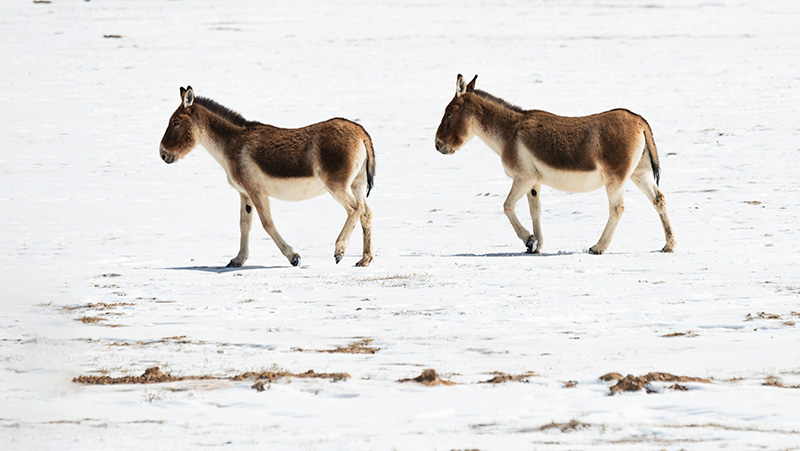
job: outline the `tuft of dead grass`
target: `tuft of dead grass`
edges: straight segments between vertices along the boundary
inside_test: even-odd
[[[612,372],[606,374],[599,377],[600,380],[605,382],[616,381],[620,380],[624,377],[621,373]]]
[[[105,321],[107,319],[94,316],[86,316],[76,319],[76,320],[81,322],[85,324],[95,324],[101,321]]]
[[[332,350],[322,350],[317,352],[324,353],[333,353],[356,354],[373,354],[380,350],[380,348],[372,347],[369,345],[374,341],[370,338],[366,338],[359,341],[350,344],[346,346],[341,346],[336,348]]]
[[[348,379],[350,375],[346,373],[317,373],[312,370],[302,373],[293,373],[282,370],[255,372],[248,372],[229,377],[205,375],[195,376],[175,376],[163,372],[157,367],[146,368],[142,375],[138,376],[111,377],[106,375],[98,376],[80,376],[73,378],[72,382],[88,385],[144,384],[197,380],[229,380],[234,381],[255,380],[270,383],[282,378],[310,378],[329,379],[335,382]]]
[[[653,382],[672,382],[676,384],[668,388],[675,390],[684,391],[689,390],[685,386],[677,384],[678,382],[690,382],[711,383],[710,380],[697,377],[679,376],[668,373],[652,372],[642,376],[628,375],[618,380],[616,384],[609,388],[611,396],[619,392],[632,392],[644,390],[648,393],[655,393],[656,391],[649,386]],[[614,375],[619,373],[610,373]]]
[[[663,335],[660,336],[664,338],[682,337],[693,338],[698,336],[698,334],[691,330],[684,332],[675,332]]]
[[[528,372],[518,375],[510,375],[505,373],[499,372],[494,372],[494,377],[485,381],[478,382],[483,383],[496,384],[508,382],[526,382],[532,377],[536,377],[539,375],[533,372]]]
[[[591,427],[591,424],[583,423],[573,419],[568,422],[564,423],[560,423],[552,422],[548,424],[544,425],[539,428],[540,431],[544,431],[553,429],[557,429],[563,433],[571,432],[589,427]]]
[[[752,321],[758,319],[774,320],[778,320],[782,319],[781,315],[777,314],[767,313],[762,311],[755,314],[755,315],[748,313],[744,321]]]
[[[414,378],[402,379],[398,380],[399,383],[414,382],[419,383],[423,385],[429,386],[444,385],[454,385],[455,383],[451,381],[443,380],[439,376],[434,369],[424,369],[420,375]]]
[[[796,385],[788,386],[784,385],[780,380],[780,379],[774,376],[767,376],[762,384],[764,386],[768,386],[782,388],[800,389],[800,385]]]

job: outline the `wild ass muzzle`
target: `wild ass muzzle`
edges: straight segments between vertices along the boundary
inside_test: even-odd
[[[604,187],[609,200],[609,218],[598,242],[589,249],[592,254],[603,254],[607,249],[624,209],[623,194],[625,181],[630,178],[653,204],[661,220],[666,240],[662,252],[673,252],[676,243],[668,215],[664,196],[658,187],[660,172],[659,161],[650,126],[644,118],[623,108],[583,117],[563,117],[539,110],[524,110],[490,94],[475,88],[477,74],[469,84],[459,73],[456,94],[448,105],[436,134],[435,147],[441,154],[452,154],[476,135],[500,156],[506,173],[514,181],[504,204],[504,211],[517,235],[525,244],[529,253],[541,253],[543,242],[541,223],[540,188],[542,184],[567,192],[588,192]],[[532,219],[533,235],[521,224],[515,212],[515,206],[523,196],[527,196]]]
[[[160,156],[167,163],[172,163],[182,158],[198,145],[203,146],[224,169],[229,183],[240,193],[240,248],[238,254],[229,262],[228,267],[241,267],[249,257],[249,237],[254,207],[264,228],[283,254],[294,267],[299,265],[300,257],[277,231],[270,214],[270,198],[292,201],[306,200],[327,192],[345,208],[348,217],[335,243],[334,256],[337,264],[342,258],[355,225],[360,220],[363,232],[363,256],[355,266],[368,266],[373,259],[371,212],[366,200],[373,185],[375,170],[375,157],[371,137],[361,125],[341,118],[336,118],[297,129],[285,129],[245,119],[239,114],[208,98],[196,97],[191,86],[180,89],[181,104],[172,115],[160,146]]]

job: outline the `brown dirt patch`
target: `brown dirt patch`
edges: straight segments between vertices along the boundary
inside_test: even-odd
[[[800,385],[796,385],[788,386],[784,385],[777,377],[773,376],[768,376],[765,380],[765,382],[761,385],[766,386],[785,388],[800,389]]]
[[[272,382],[282,378],[309,378],[330,379],[335,382],[347,379],[351,377],[348,373],[317,373],[312,370],[309,370],[304,373],[293,373],[282,370],[275,370],[273,371],[251,372],[244,373],[228,378],[233,381],[255,380]]]
[[[496,384],[508,382],[527,382],[529,378],[538,376],[538,374],[531,372],[527,372],[523,374],[517,375],[510,375],[505,373],[499,372],[494,372],[494,377],[488,380],[479,382],[480,383],[487,383]]]
[[[208,375],[194,376],[174,376],[164,373],[157,367],[147,368],[141,376],[124,376],[120,377],[100,376],[80,376],[73,378],[72,382],[90,385],[139,384],[146,384],[194,380],[229,380],[233,381],[256,380],[263,380],[269,383],[282,378],[312,378],[329,379],[335,382],[351,378],[348,373],[316,373],[312,370],[302,373],[293,373],[282,370],[244,373],[229,377],[212,376]]]
[[[95,324],[101,321],[105,321],[105,319],[103,318],[98,317],[94,316],[86,316],[76,319],[76,320],[81,322],[85,324]]]
[[[747,314],[745,321],[752,321],[756,319],[765,319],[778,320],[782,319],[781,315],[768,313],[762,311],[755,314],[755,315],[751,314]]]
[[[691,338],[696,337],[699,335],[698,334],[691,330],[684,332],[675,332],[663,335],[661,337],[665,338],[682,337],[686,337]]]
[[[577,385],[577,381],[568,381],[563,384],[562,388],[575,388]]]
[[[644,390],[648,393],[655,393],[656,391],[649,386],[653,382],[692,382],[711,383],[709,380],[697,377],[679,376],[668,373],[651,372],[643,376],[637,376],[629,375],[617,381],[617,384],[609,388],[611,396],[622,391],[628,391],[632,392]],[[675,390],[689,389],[675,383]]]
[[[578,421],[573,419],[566,423],[560,423],[552,422],[543,426],[539,428],[540,431],[544,431],[553,429],[557,429],[564,433],[586,428],[591,426],[590,424],[584,423]]]
[[[624,377],[621,373],[612,372],[599,377],[600,380],[605,382],[616,381],[620,380]]]
[[[380,348],[373,347],[369,346],[373,340],[369,338],[366,338],[361,340],[342,347],[342,346],[336,348],[332,350],[322,350],[317,352],[324,353],[333,353],[356,354],[373,354],[380,350]]]
[[[401,383],[410,382],[414,382],[422,384],[427,386],[446,385],[454,385],[455,383],[451,381],[442,380],[435,370],[431,369],[424,369],[420,375],[414,378],[404,379],[397,380]]]
[[[157,367],[147,368],[141,376],[125,376],[121,377],[99,376],[80,376],[73,378],[72,382],[90,385],[136,384],[145,384],[169,382],[187,380],[183,377],[175,377],[169,374],[165,374]]]
[[[65,306],[64,309],[69,311],[74,310],[84,309],[99,310],[106,310],[111,309],[115,307],[126,306],[134,306],[134,303],[124,302],[108,303],[102,302],[97,303],[89,303],[84,305],[72,306]]]

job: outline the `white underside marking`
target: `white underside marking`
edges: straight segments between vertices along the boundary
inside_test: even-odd
[[[326,189],[317,177],[297,178],[274,178],[267,176],[262,173],[260,177],[262,186],[266,189],[268,196],[274,198],[287,201],[297,201],[306,200],[320,195],[326,192]]]
[[[243,186],[236,182],[231,176],[229,165],[227,159],[225,158],[221,149],[212,139],[201,139],[200,143],[209,153],[222,167],[226,174],[228,182],[233,188],[243,194],[247,194]]]
[[[534,156],[532,152],[525,146],[521,143],[518,143],[519,160],[523,166],[523,170],[528,173],[536,175],[540,183],[562,191],[577,193],[587,192],[596,190],[604,186],[602,172],[599,167],[593,171],[571,171],[552,168]]]
[[[250,170],[248,175],[258,181],[257,185],[263,188],[266,192],[267,196],[281,200],[290,201],[300,201],[316,197],[326,192],[325,188],[317,177],[291,178],[281,178],[271,177],[263,173],[254,161],[248,161],[243,164]],[[200,143],[222,167],[225,171],[230,185],[241,193],[249,195],[243,186],[231,177],[229,165],[221,150],[213,140],[204,140]]]

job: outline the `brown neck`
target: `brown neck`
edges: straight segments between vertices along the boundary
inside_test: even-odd
[[[475,134],[480,138],[496,152],[500,153],[503,145],[513,139],[515,127],[515,123],[522,117],[522,113],[513,110],[503,105],[476,95],[472,95],[470,101],[472,117],[475,119]]]
[[[197,110],[197,116],[201,125],[201,144],[208,148],[205,143],[212,141],[217,146],[226,146],[240,136],[244,127],[235,124],[210,111],[202,105],[194,105]]]

